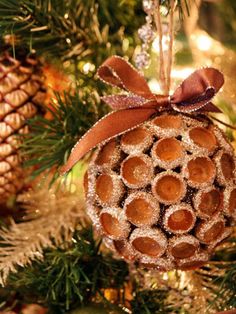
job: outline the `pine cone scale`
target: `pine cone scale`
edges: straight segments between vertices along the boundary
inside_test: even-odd
[[[8,53],[3,53],[0,59],[0,96],[1,100],[0,105],[0,187],[0,203],[4,203],[10,195],[17,193],[23,185],[25,173],[21,167],[22,160],[18,150],[20,143],[18,134],[24,134],[30,131],[26,124],[26,119],[34,117],[37,113],[39,108],[44,102],[46,96],[40,67],[40,63],[36,59],[27,57],[23,54],[19,55],[19,59],[11,58]]]

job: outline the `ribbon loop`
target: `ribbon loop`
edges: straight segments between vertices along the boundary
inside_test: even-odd
[[[97,73],[100,79],[104,81],[110,85],[118,87],[139,96],[150,99],[153,95],[144,77],[129,63],[124,59],[118,56],[112,56],[105,61],[99,68]]]
[[[213,104],[210,101],[223,85],[224,81],[223,74],[214,68],[205,68],[195,71],[186,79],[182,83],[176,90],[172,96],[166,95],[156,95],[152,93],[144,77],[130,64],[125,60],[117,56],[112,56],[105,61],[98,70],[98,76],[106,83],[120,88],[128,92],[126,95],[113,95],[102,97],[105,102],[109,104],[114,111],[104,117],[95,124],[77,143],[73,149],[66,164],[61,169],[62,173],[66,172],[71,169],[74,164],[93,148],[99,144],[111,139],[137,126],[145,121],[158,111],[169,110],[173,110],[184,113],[190,113],[194,111],[201,112],[220,112],[220,110]]]

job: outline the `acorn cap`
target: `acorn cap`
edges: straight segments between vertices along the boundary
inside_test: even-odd
[[[128,187],[133,188],[141,188],[147,186],[152,180],[154,172],[153,166],[151,158],[143,154],[139,154],[141,155],[131,155],[124,160],[121,165],[121,175],[124,182]]]
[[[136,226],[140,227],[145,226],[150,226],[157,222],[159,218],[160,209],[158,201],[150,194],[145,192],[134,192],[127,198],[124,204],[124,207],[127,219],[133,224]]]
[[[117,144],[115,139],[113,139],[103,146],[101,146],[97,154],[94,162],[97,166],[113,168],[115,166],[116,166],[120,158],[121,153],[118,145]]]
[[[145,255],[153,257],[159,257],[165,253],[167,246],[167,240],[165,236],[160,229],[154,228],[146,228],[144,229],[140,228],[136,228],[132,233],[130,237],[130,242],[133,247],[138,254]]]
[[[139,154],[141,153],[150,147],[153,141],[152,134],[147,128],[143,127],[138,127],[122,135],[120,143],[121,144],[121,148],[125,153],[130,154]]]
[[[200,241],[201,242],[206,244],[210,244],[216,241],[223,233],[225,229],[225,221],[223,217],[219,216],[214,216],[210,221],[206,221],[202,222],[197,226],[195,234],[196,234],[196,236]]]
[[[202,118],[200,120],[198,116],[193,116],[192,114],[189,116],[183,115],[182,118],[184,122],[185,126],[185,129],[188,129],[192,127],[200,127],[207,128],[209,123],[208,119]]]
[[[158,137],[160,136],[165,137],[178,136],[183,130],[184,124],[182,118],[178,115],[163,114],[163,115],[158,116],[151,120],[149,124],[151,128]]]
[[[170,257],[176,259],[182,259],[189,258],[196,254],[199,248],[200,244],[199,242],[194,236],[190,235],[180,235],[182,236],[175,237],[170,240],[168,248],[168,252]]]
[[[163,272],[169,271],[170,270],[174,268],[174,263],[169,259],[160,257],[158,258],[154,258],[147,256],[141,256],[139,261],[139,265],[145,268],[150,269],[150,268],[156,270]]]
[[[192,151],[198,150],[201,153],[205,153],[210,154],[214,153],[215,150],[217,145],[217,140],[215,135],[214,132],[204,127],[203,127],[197,126],[199,127],[194,127],[190,129],[187,133],[186,140],[188,144],[188,148]]]
[[[213,186],[211,186],[203,190],[199,190],[194,199],[194,206],[197,212],[197,214],[200,218],[204,219],[208,219],[210,218],[221,211],[223,206],[223,197],[222,192],[221,192]]]
[[[102,205],[106,206],[107,205],[113,205],[117,203],[120,199],[124,193],[124,189],[122,181],[120,180],[118,175],[111,172],[104,172],[99,175],[96,179],[96,184],[95,191],[97,198],[98,202]]]
[[[180,204],[167,208],[164,213],[163,224],[165,229],[170,232],[172,233],[179,234],[185,233],[189,231],[194,227],[196,220],[196,216],[191,206],[185,203],[180,203]]]
[[[87,202],[87,212],[89,217],[93,223],[98,232],[101,233],[100,230],[101,230],[101,226],[99,217],[101,210],[102,209],[97,206],[92,206],[90,202]]]
[[[121,208],[109,207],[110,208],[105,208],[101,211],[100,216],[100,223],[102,227],[104,233],[113,239],[125,239],[128,235],[130,231],[130,225],[127,221],[124,214],[123,210]]]
[[[131,261],[135,259],[136,255],[133,248],[129,242],[127,240],[123,239],[124,240],[115,240],[113,241],[113,245],[115,249],[116,252],[121,256],[127,260]]]
[[[223,150],[221,150],[215,155],[214,160],[217,166],[217,179],[220,185],[227,186],[228,184],[232,184],[236,178],[236,160],[234,156],[227,152]]]
[[[233,228],[231,227],[226,227],[220,237],[217,237],[215,241],[208,246],[208,251],[211,252],[214,250],[217,245],[227,238],[232,234]]]
[[[231,154],[234,154],[234,150],[232,146],[228,140],[225,134],[220,128],[215,125],[211,124],[209,127],[209,130],[213,131],[217,139],[218,145],[219,147],[228,152]]]
[[[173,204],[179,202],[184,196],[186,192],[186,185],[181,175],[178,174],[172,171],[168,170],[157,175],[153,181],[152,184],[152,192],[157,199],[162,203],[167,205],[169,204]]]
[[[181,259],[177,261],[177,265],[179,269],[184,270],[193,270],[202,266],[209,260],[209,255],[207,252],[203,251],[202,251],[198,253],[197,253],[193,256],[185,259]]]
[[[181,142],[176,139],[172,137],[173,138],[165,138],[160,140],[155,143],[152,149],[152,157],[154,161],[155,165],[157,165],[162,168],[167,169],[175,168],[176,167],[180,165],[184,162],[185,152]]]
[[[224,211],[227,216],[231,216],[236,218],[236,185],[231,185],[227,187],[224,192]]]
[[[210,158],[206,156],[199,155],[197,156],[190,157],[190,158],[183,170],[184,177],[185,176],[188,180],[188,184],[193,187],[197,188],[201,188],[206,187],[211,184],[213,183],[216,174],[216,170],[215,166],[213,162]]]

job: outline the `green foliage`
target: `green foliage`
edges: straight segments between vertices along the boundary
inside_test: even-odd
[[[155,289],[151,290],[143,290],[137,291],[135,297],[132,301],[131,303],[132,309],[132,313],[135,314],[159,314],[178,313],[179,308],[174,308],[174,307],[168,304],[167,300],[169,292],[166,288],[166,290],[162,289]]]
[[[102,294],[102,289],[113,287],[118,288],[123,287],[128,271],[127,267],[125,262],[112,259],[109,255],[105,255],[99,252],[100,243],[95,241],[91,229],[84,229],[81,231],[77,231],[74,235],[72,243],[69,247],[45,250],[44,261],[34,261],[31,266],[20,268],[18,272],[10,275],[7,288],[11,291],[16,291],[21,298],[23,302],[36,302],[49,307],[53,313],[65,313],[65,311],[87,304],[98,294]]]
[[[236,261],[231,263],[227,264],[218,265],[219,269],[223,270],[222,275],[217,277],[213,279],[213,284],[217,286],[219,288],[215,290],[214,289],[215,298],[213,301],[213,303],[217,302],[218,307],[220,310],[224,310],[226,308],[230,309],[231,308],[236,308]]]
[[[215,263],[213,265],[214,269],[209,268],[208,278],[213,286],[212,292],[214,297],[211,304],[217,306],[219,310],[223,310],[227,308],[236,308],[236,237],[228,238],[226,245],[220,250],[218,250],[212,259]]]
[[[209,264],[205,265],[202,269],[196,270],[195,272],[202,284],[206,292],[208,302],[211,309],[219,310],[224,310],[234,308],[236,307],[236,245],[236,237],[231,237],[225,242],[224,246],[216,251]]]
[[[55,179],[58,175],[57,171],[60,166],[64,164],[72,148],[80,137],[100,118],[107,112],[107,107],[103,104],[100,103],[98,95],[95,90],[93,93],[89,88],[83,87],[84,88],[77,87],[73,93],[65,92],[63,98],[57,93],[56,96],[58,105],[52,105],[52,109],[48,109],[52,116],[50,120],[39,115],[28,121],[31,131],[29,134],[25,135],[22,147],[22,154],[27,157],[26,166],[37,166],[37,169],[33,172],[33,176],[35,176],[46,170],[51,170],[52,168],[56,170]]]
[[[141,2],[132,0],[113,0],[109,1],[103,0],[70,0],[66,1],[58,0],[0,0],[0,26],[1,34],[14,34],[20,38],[21,44],[36,50],[38,54],[42,54],[46,57],[50,56],[59,58],[65,60],[69,59],[78,61],[86,58],[97,65],[101,63],[104,58],[113,53],[121,53],[125,27],[127,26],[127,35],[133,35],[144,18],[144,14],[141,10]],[[117,17],[114,20],[114,11]]]

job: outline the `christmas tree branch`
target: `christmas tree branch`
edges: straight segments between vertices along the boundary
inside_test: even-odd
[[[61,58],[64,60],[77,58],[80,60],[89,56],[89,60],[93,59],[95,64],[99,64],[104,55],[107,55],[107,49],[113,50],[117,49],[118,54],[121,50],[123,35],[123,28],[127,26],[130,20],[133,20],[132,27],[130,24],[127,30],[127,35],[133,33],[137,28],[139,18],[141,10],[140,11],[141,2],[138,7],[135,1],[126,1],[86,0],[79,1],[71,0],[67,1],[53,0],[0,0],[0,25],[2,34],[14,34],[21,38],[21,43],[33,49],[47,57],[50,55]],[[116,20],[113,19],[113,12],[116,12]],[[109,37],[109,46],[107,45]]]
[[[235,300],[236,291],[236,237],[230,237],[216,253],[209,264],[198,271],[196,273],[202,281],[202,285],[209,291],[211,292],[211,297],[209,301],[210,307],[214,307],[218,310],[223,310],[232,308],[236,308],[236,298]]]
[[[12,222],[9,228],[5,228],[0,231],[1,244],[0,249],[0,280],[1,284],[5,283],[10,272],[15,272],[18,266],[25,266],[34,260],[43,258],[43,248],[58,246],[64,241],[70,241],[74,230],[78,223],[85,224],[87,218],[84,209],[84,203],[82,193],[78,194],[72,194],[66,191],[66,187],[64,185],[60,187],[57,186],[48,190],[48,185],[45,184],[44,187],[38,188],[37,186],[31,191],[19,196],[18,202],[22,203],[22,207],[27,211],[23,222],[18,223]]]
[[[92,91],[88,88],[81,88],[77,87],[75,91],[71,94],[65,92],[63,97],[56,93],[57,102],[49,110],[53,118],[49,119],[39,116],[34,118],[28,122],[31,130],[32,131],[23,138],[22,150],[22,154],[27,157],[26,166],[37,166],[33,173],[33,176],[38,175],[46,170],[51,171],[53,167],[56,171],[65,161],[72,148],[80,137],[100,118],[107,112],[107,108],[104,104],[100,104],[99,98],[96,91]],[[58,173],[55,173],[55,178],[57,177]]]
[[[128,272],[126,264],[122,261],[114,260],[110,256],[99,253],[100,243],[94,240],[92,229],[84,229],[78,230],[74,233],[72,241],[69,246],[64,244],[63,246],[56,249],[47,249],[43,255],[44,259],[34,261],[31,266],[24,268],[19,268],[17,273],[11,273],[8,282],[7,288],[17,291],[24,301],[28,302],[36,300],[42,304],[47,306],[51,309],[53,313],[64,313],[67,311],[90,302],[100,294],[103,289],[114,287],[120,289],[124,284]]]

